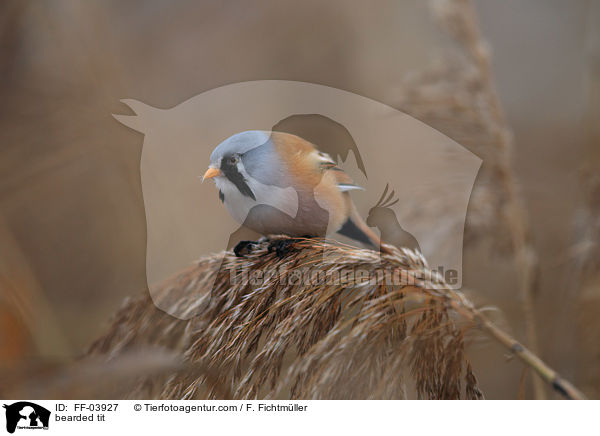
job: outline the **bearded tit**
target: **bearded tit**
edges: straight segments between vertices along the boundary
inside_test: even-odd
[[[295,135],[281,132],[255,131],[246,131],[234,135],[219,144],[211,154],[209,167],[202,180],[213,179],[219,192],[219,197],[232,217],[239,223],[260,234],[284,234],[293,237],[323,237],[336,232],[384,252],[390,251],[382,245],[379,237],[368,227],[360,216],[349,194],[350,190],[363,189],[354,184],[350,177],[326,154],[320,151],[311,143]]]

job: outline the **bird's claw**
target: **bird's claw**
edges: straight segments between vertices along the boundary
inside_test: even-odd
[[[246,254],[250,254],[249,253],[255,246],[256,248],[257,243],[256,241],[243,240],[243,241],[238,242],[234,248],[233,247],[233,251],[236,257],[242,257]]]
[[[273,240],[269,243],[268,248],[268,253],[276,252],[275,253],[280,260],[281,259],[290,252],[292,247],[294,243],[300,241],[300,239],[293,239],[281,239]]]

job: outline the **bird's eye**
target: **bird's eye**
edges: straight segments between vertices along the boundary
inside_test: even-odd
[[[237,156],[229,156],[227,160],[228,163],[234,165],[238,163],[239,159]]]

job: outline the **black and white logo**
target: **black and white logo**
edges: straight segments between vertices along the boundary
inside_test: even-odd
[[[16,429],[48,429],[51,412],[45,408],[35,403],[25,401],[21,401],[8,405],[2,405],[6,410],[6,430],[10,433],[14,433]]]

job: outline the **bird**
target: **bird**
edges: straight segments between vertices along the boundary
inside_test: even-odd
[[[349,194],[352,190],[361,190],[327,153],[320,151],[313,143],[293,134],[274,131],[250,130],[232,135],[216,146],[210,156],[210,163],[201,181],[212,179],[218,190],[219,198],[233,218],[240,224],[262,235],[286,235],[292,238],[324,237],[336,232],[383,252],[389,252],[378,236],[369,228],[360,215]],[[234,250],[238,256],[244,245],[253,241],[242,241]]]

